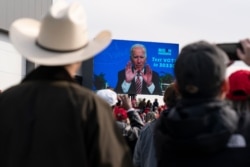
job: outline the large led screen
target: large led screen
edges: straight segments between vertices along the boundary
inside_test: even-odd
[[[138,94],[135,88],[131,88],[136,85],[136,78],[140,75],[135,74],[134,65],[134,59],[132,62],[130,51],[133,45],[138,44],[145,47],[146,54],[145,67],[142,71],[138,73],[142,74],[141,83],[146,83],[149,85],[143,86],[142,90],[140,94],[155,94],[162,95],[163,91],[164,91],[166,86],[174,80],[174,72],[173,68],[179,51],[179,45],[174,43],[168,43],[150,42],[140,41],[118,40],[112,40],[111,44],[101,53],[94,57],[93,64],[94,82],[93,86],[93,90],[97,90],[109,87],[114,89],[117,93],[122,94]],[[133,79],[130,81],[126,82],[126,73],[130,73]],[[131,70],[124,70],[129,69]]]

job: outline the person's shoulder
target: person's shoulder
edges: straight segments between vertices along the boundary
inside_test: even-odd
[[[119,73],[124,73],[125,71],[125,69],[122,69],[117,72]]]
[[[95,93],[91,90],[85,87],[75,83],[68,83],[66,87],[64,88],[71,90],[73,92],[74,92],[79,96],[88,96],[86,97],[90,96],[93,96]]]
[[[71,87],[74,92],[79,96],[86,98],[89,98],[99,100],[101,99],[102,102],[102,99],[98,96],[96,95],[95,91],[87,88],[78,84],[72,84]]]
[[[154,71],[152,71],[153,75],[157,75],[158,76],[159,75],[158,72]]]
[[[73,83],[71,86],[76,90],[80,92],[80,93],[93,94],[95,93],[91,90],[81,85]]]
[[[105,101],[99,97],[98,97],[94,91],[80,85],[76,84],[71,84],[69,87],[69,94],[71,94],[72,98],[76,99],[78,101],[83,104],[83,103],[86,104],[93,105],[91,104],[99,105],[105,107],[103,106],[108,106],[109,109],[110,107],[106,101]]]
[[[25,92],[26,90],[27,92],[27,89],[23,91],[22,90],[22,84],[19,84],[12,86],[1,92],[0,97],[0,99],[12,98],[16,98],[17,96],[15,95],[20,94],[21,94]]]
[[[153,131],[155,125],[157,120],[155,120],[151,122],[144,125],[144,127],[142,128],[140,133],[143,134],[143,133],[147,133],[149,131]]]

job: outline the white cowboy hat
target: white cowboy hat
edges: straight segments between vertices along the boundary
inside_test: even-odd
[[[13,22],[10,28],[9,32],[12,43],[17,50],[27,59],[32,62],[42,65],[53,66],[70,64],[73,63],[86,60],[94,56],[100,52],[104,49],[110,44],[111,40],[111,33],[108,31],[103,31],[98,34],[93,40],[88,40],[88,35],[86,23],[86,18],[85,13],[81,5],[75,2],[70,4],[63,3],[55,3],[50,9],[46,16],[42,20],[41,22],[30,18],[25,18],[19,19]]]

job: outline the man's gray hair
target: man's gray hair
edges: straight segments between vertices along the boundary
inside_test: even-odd
[[[135,44],[131,47],[130,52],[130,58],[132,58],[133,54],[134,47],[135,48],[142,48],[144,51],[145,58],[147,58],[147,51],[145,46],[141,44]]]

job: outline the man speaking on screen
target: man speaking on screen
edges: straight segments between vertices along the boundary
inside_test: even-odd
[[[152,71],[152,70],[148,64],[146,64],[147,54],[147,52],[145,46],[140,44],[135,44],[131,47],[130,54],[130,61],[129,61],[124,69],[118,72],[118,81],[115,90],[117,93],[136,94],[156,94],[161,95],[162,91],[160,85],[160,81],[159,76],[156,72]]]

